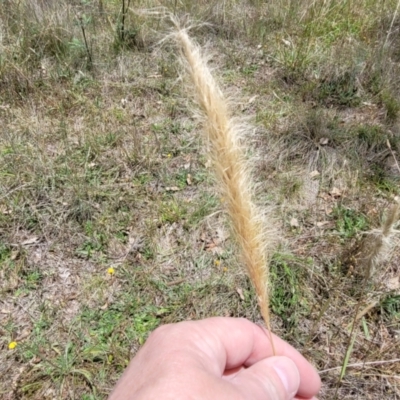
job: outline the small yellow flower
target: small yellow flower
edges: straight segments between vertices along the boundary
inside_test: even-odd
[[[114,275],[115,273],[115,269],[112,267],[110,267],[107,269],[107,273],[110,275]]]
[[[228,270],[227,266],[226,268],[225,266],[223,269],[223,272],[227,272]]]
[[[223,196],[220,200],[221,203],[224,203],[225,202],[225,198]]]
[[[167,156],[167,158],[171,158],[172,156],[172,154],[170,152]]]
[[[9,350],[12,350],[16,348],[17,344],[17,342],[15,341],[11,341],[13,342],[10,342],[8,346]]]
[[[219,260],[215,260],[214,262],[215,266],[219,266],[221,263],[221,261]]]

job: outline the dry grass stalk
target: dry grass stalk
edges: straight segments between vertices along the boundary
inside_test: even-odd
[[[236,238],[241,248],[243,257],[248,273],[256,291],[262,315],[268,329],[270,325],[268,283],[268,268],[266,254],[266,242],[262,224],[262,214],[252,201],[252,187],[251,180],[243,149],[240,143],[240,138],[243,134],[243,128],[230,115],[227,102],[219,87],[214,79],[206,62],[201,53],[200,47],[192,42],[185,29],[178,29],[176,36],[182,51],[182,61],[187,65],[187,69],[195,88],[196,99],[201,109],[204,119],[205,131],[210,144],[211,155],[226,203]]]
[[[397,18],[398,13],[400,5],[400,0],[399,0],[396,7],[395,11],[393,15],[391,23],[388,31],[387,34],[383,47],[384,48],[387,46],[389,38],[393,31],[393,27],[395,22]]]
[[[373,276],[377,264],[387,258],[389,252],[391,247],[391,240],[394,234],[397,232],[394,227],[398,220],[400,211],[400,202],[398,201],[391,206],[385,219],[380,229],[375,229],[369,232],[363,244],[360,258],[361,264],[365,269],[365,279],[368,280]]]

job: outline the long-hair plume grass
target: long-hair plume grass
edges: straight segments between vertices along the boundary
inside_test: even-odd
[[[174,35],[181,49],[181,56],[194,87],[195,97],[200,108],[203,119],[205,133],[209,143],[211,157],[219,182],[236,239],[241,248],[242,256],[249,276],[255,288],[262,316],[267,327],[270,328],[268,283],[267,244],[263,223],[263,214],[252,201],[253,186],[243,147],[240,139],[244,132],[241,124],[231,117],[227,101],[212,75],[199,46],[192,41],[186,30],[178,27],[177,31]]]
[[[359,258],[362,264],[364,271],[365,280],[369,280],[372,278],[379,263],[387,259],[391,251],[393,238],[393,237],[400,232],[394,228],[398,222],[400,211],[400,204],[399,199],[396,198],[396,202],[389,208],[385,219],[379,229],[375,229],[366,233],[366,236],[362,244]]]

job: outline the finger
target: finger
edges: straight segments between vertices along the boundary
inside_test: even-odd
[[[300,384],[298,395],[305,398],[310,398],[318,393],[320,386],[320,377],[309,362],[296,350],[283,340],[245,319],[225,318],[217,317],[194,322],[185,322],[171,326],[175,331],[175,336],[181,348],[186,347],[191,353],[196,352],[196,360],[201,363],[202,367],[215,375],[222,376],[225,370],[233,369],[243,365],[250,367],[261,360],[275,355],[288,357],[294,361],[300,373]]]
[[[295,363],[290,359],[286,357],[272,357],[261,360],[250,367],[239,372],[231,381],[238,389],[243,392],[244,398],[258,400],[292,400],[298,391],[300,384],[300,374]]]

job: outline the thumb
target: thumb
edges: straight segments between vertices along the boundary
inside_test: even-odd
[[[244,399],[261,400],[292,400],[298,391],[300,383],[300,375],[295,363],[288,357],[281,356],[277,357],[270,357],[262,360],[254,364],[250,367],[242,370],[233,378],[231,383],[235,385],[244,395]]]

